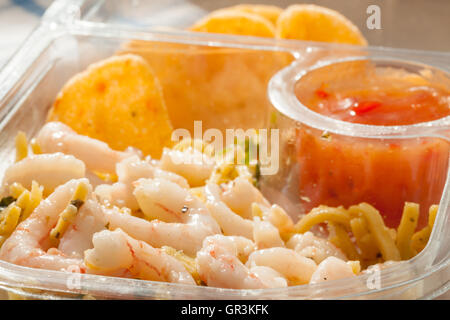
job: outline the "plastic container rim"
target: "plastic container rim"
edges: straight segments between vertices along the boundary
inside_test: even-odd
[[[327,60],[322,60],[309,67],[301,67],[301,61],[295,61],[290,65],[281,70],[270,79],[268,90],[269,98],[273,106],[281,113],[285,116],[298,122],[322,131],[348,136],[365,138],[386,139],[419,138],[417,137],[439,137],[450,141],[450,137],[440,133],[450,129],[450,115],[436,120],[407,125],[389,126],[358,124],[331,118],[323,115],[312,110],[299,101],[294,91],[296,83],[309,73],[324,67],[339,63],[359,61],[371,61],[418,67],[430,68],[443,73],[450,79],[450,75],[448,71],[439,64],[433,65],[411,60],[401,60],[395,57],[390,57],[386,55],[362,56],[350,57]]]

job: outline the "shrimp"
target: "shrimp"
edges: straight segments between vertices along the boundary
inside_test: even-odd
[[[246,178],[242,177],[238,177],[230,182],[228,188],[222,193],[221,198],[224,203],[234,212],[247,219],[252,219],[252,203],[258,203],[262,204],[266,206],[270,206],[269,202],[266,200],[259,190],[252,185]]]
[[[246,219],[235,213],[220,199],[220,187],[216,184],[209,182],[205,188],[205,193],[207,201],[206,204],[209,211],[216,221],[217,221],[225,235],[232,235],[241,236],[245,237],[249,239],[253,239],[254,228],[253,221]]]
[[[68,256],[78,258],[83,258],[84,252],[86,250],[92,248],[92,238],[95,233],[105,229],[107,223],[106,218],[98,202],[93,199],[88,199],[84,205],[80,209],[73,224],[68,228],[60,240],[58,248],[60,252]]]
[[[153,247],[142,241],[135,240],[120,229],[113,231],[105,230],[95,233],[92,240],[93,244],[93,249],[86,250],[84,260],[89,272],[105,274],[115,274],[119,271],[125,269],[135,278],[146,280],[162,281],[193,285],[196,284],[190,273],[185,268],[182,263],[175,258]]]
[[[313,260],[302,256],[293,250],[285,248],[270,248],[255,251],[250,255],[246,264],[248,267],[261,266],[265,266],[273,269],[285,277],[290,285],[306,284],[310,281],[311,277],[318,267]]]
[[[147,178],[162,177],[168,180],[175,182],[183,188],[189,188],[187,181],[182,177],[170,172],[165,171],[152,165],[149,161],[141,160],[138,156],[134,155],[121,161],[116,167],[118,182],[111,185],[103,184],[96,188],[95,193],[98,195],[102,202],[120,207],[127,207],[134,211],[139,209],[139,206],[133,194],[134,188],[133,183],[140,178]]]
[[[131,152],[124,152],[113,150],[104,142],[78,134],[68,126],[60,122],[49,122],[42,127],[35,140],[41,148],[43,153],[49,153],[60,152],[72,155],[84,162],[89,170],[105,173],[110,173],[114,172],[117,163],[131,155]]]
[[[269,222],[267,221],[261,221],[259,217],[255,217],[254,222],[253,237],[258,249],[261,249],[275,247],[284,247],[284,243],[280,236],[278,229]]]
[[[325,239],[316,236],[311,232],[309,231],[303,234],[294,234],[289,240],[286,244],[287,247],[293,249],[301,255],[313,259],[316,263],[320,263],[328,257],[333,256],[345,261],[348,260],[347,259],[343,252],[333,244]]]
[[[196,261],[200,278],[209,286],[238,289],[256,289],[280,286],[285,286],[279,275],[276,271],[272,272],[269,267],[266,270],[256,269],[256,273],[247,267],[243,263],[255,248],[254,242],[246,238],[238,236],[231,236],[215,235],[207,237],[204,241],[202,249],[197,254]]]
[[[48,195],[58,186],[72,179],[79,179],[85,177],[85,166],[83,162],[71,156],[60,153],[55,153],[53,154],[42,154],[30,156],[13,164],[6,170],[3,181],[3,186],[7,186],[13,183],[19,183],[25,188],[30,189],[33,180],[37,182],[44,187],[44,192]]]
[[[165,148],[160,160],[160,168],[167,171],[173,172],[187,179],[188,182],[191,187],[195,187],[202,186],[212,173],[215,165],[215,160],[199,151],[190,147],[183,151],[176,150]]]
[[[264,283],[266,287],[271,288],[278,288],[287,287],[288,283],[286,279],[284,278],[282,274],[271,268],[263,266],[255,266],[249,269],[254,274]]]
[[[146,217],[154,220],[150,221],[119,212],[116,208],[104,208],[111,229],[120,228],[132,237],[146,242],[155,247],[169,246],[178,250],[182,250],[188,255],[194,256],[201,247],[204,238],[210,235],[221,233],[220,228],[201,201],[173,182],[159,178],[153,179],[139,179],[136,183],[135,195],[141,209]]]
[[[321,282],[325,281],[334,280],[355,276],[351,266],[343,260],[340,259],[333,256],[330,256],[321,262],[318,266],[316,270],[311,277],[310,283],[312,284]]]
[[[267,221],[277,228],[282,236],[288,237],[294,230],[294,224],[291,218],[281,207],[276,204],[274,204],[269,208],[263,205],[255,204],[254,207],[261,209],[261,215],[263,221]]]
[[[0,259],[23,266],[53,270],[64,270],[74,266],[79,267],[81,271],[85,270],[84,264],[82,259],[68,257],[56,248],[50,248],[49,234],[52,228],[56,223],[61,212],[66,208],[70,201],[79,184],[86,184],[89,189],[90,187],[87,179],[80,179],[76,180],[71,180],[63,185],[57,187],[53,193],[39,204],[27,219],[22,222],[5,242],[0,250]]]

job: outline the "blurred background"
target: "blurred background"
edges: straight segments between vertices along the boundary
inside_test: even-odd
[[[0,0],[0,68],[21,44],[26,37],[39,22],[41,16],[47,7],[51,4],[52,0]]]
[[[105,7],[111,6],[124,8],[122,21],[113,21],[120,23],[133,24],[133,17],[149,26],[168,24],[167,20],[171,20],[170,25],[182,24],[189,21],[185,21],[186,12],[189,11],[201,14],[201,11],[213,8],[230,6],[240,3],[272,3],[284,8],[293,3],[313,3],[331,8],[339,11],[355,23],[366,37],[371,45],[450,52],[450,0],[305,0],[208,0],[95,0],[85,0],[86,6],[101,4]],[[40,18],[52,1],[48,0],[0,0],[0,68],[14,52],[30,32],[39,22]],[[381,18],[381,29],[368,29],[367,24],[368,15],[367,10],[369,5],[376,5],[380,8]],[[153,8],[151,13],[144,10],[138,10],[140,17],[127,16],[126,6],[141,6],[145,8]],[[171,10],[170,15],[166,12],[168,5],[172,7],[177,6],[177,10]]]

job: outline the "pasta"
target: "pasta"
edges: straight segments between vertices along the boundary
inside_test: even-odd
[[[50,240],[56,247],[59,242],[59,240],[67,229],[71,223],[73,223],[75,219],[79,209],[86,200],[88,192],[88,188],[86,184],[80,183],[77,188],[70,203],[64,210],[60,215],[56,225],[50,232]]]
[[[417,223],[419,215],[419,205],[414,203],[409,203],[405,203],[405,204],[400,224],[398,228],[396,243],[398,248],[400,252],[401,258],[406,260],[414,256],[416,252],[413,249],[411,245],[411,239],[417,226]]]
[[[341,225],[331,222],[330,225],[332,231],[330,236],[329,241],[341,249],[350,260],[360,260],[360,257],[356,249],[347,232]]]
[[[411,242],[412,248],[418,252],[422,251],[425,247],[428,241],[433,227],[437,212],[438,212],[438,206],[436,205],[432,205],[429,210],[429,214],[428,225],[421,230],[415,233],[412,237]]]
[[[378,211],[367,203],[362,203],[357,206],[353,206],[349,208],[350,214],[359,215],[357,214],[364,216],[368,224],[368,228],[374,238],[375,242],[376,242],[384,260],[391,260],[396,261],[400,260],[400,254],[397,247],[388,230],[385,226],[382,218]]]
[[[303,233],[309,230],[313,226],[317,224],[327,222],[325,221],[338,223],[343,225],[349,229],[350,223],[350,217],[346,210],[342,207],[335,208],[324,206],[320,206],[315,208],[298,222],[295,227],[295,231],[299,233]]]
[[[410,259],[424,248],[429,239],[438,208],[437,204],[431,206],[429,212],[429,224],[421,230],[414,233],[416,228],[419,214],[419,204],[406,202],[404,208],[401,222],[397,230],[386,227],[380,214],[374,207],[366,203],[352,206],[347,210],[342,207],[335,208],[326,206],[319,206],[303,217],[295,226],[295,233],[304,233],[317,224],[327,223],[330,230],[330,236],[329,240],[343,251],[349,259],[361,261],[363,269],[373,264],[385,261],[397,261]],[[349,230],[353,236],[353,240],[349,235]]]
[[[19,131],[16,136],[15,140],[16,150],[16,162],[21,160],[27,157],[28,153],[28,148],[27,139],[25,133],[21,131]]]

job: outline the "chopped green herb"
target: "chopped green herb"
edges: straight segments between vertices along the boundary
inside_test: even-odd
[[[15,198],[11,196],[6,196],[8,197],[3,197],[0,201],[0,208],[5,208],[7,207],[16,200]]]
[[[70,203],[78,209],[76,210],[80,209],[80,208],[84,203],[84,201],[77,199],[76,200],[72,200]]]

